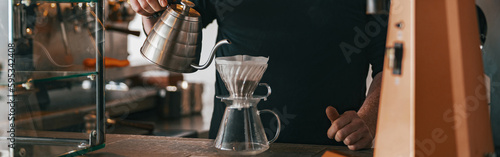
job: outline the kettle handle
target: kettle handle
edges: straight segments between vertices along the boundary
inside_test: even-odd
[[[274,138],[269,141],[268,140],[268,145],[273,143],[279,136],[281,129],[281,122],[279,117],[278,114],[277,114],[271,110],[267,109],[263,109],[265,110],[259,110],[259,115],[261,111],[262,112],[267,112],[271,113],[276,117],[277,121],[277,130],[275,134]]]
[[[182,0],[181,3],[183,5],[183,9],[181,14],[185,16],[188,16],[189,14],[190,9],[194,7],[195,5],[194,3],[188,0]]]
[[[216,44],[212,50],[211,49],[211,53],[207,61],[208,62],[204,62],[206,63],[202,65],[191,64],[191,68],[192,67],[196,69],[201,70],[205,69],[210,65],[213,60],[214,59],[216,50],[222,45],[227,44],[231,44],[230,40],[224,39],[220,41],[216,43]]]

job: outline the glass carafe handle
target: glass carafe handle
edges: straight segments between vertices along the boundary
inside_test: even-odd
[[[269,141],[268,140],[268,144],[270,144],[274,142],[279,136],[281,128],[281,122],[279,116],[274,112],[268,109],[263,109],[265,110],[259,110],[259,112],[268,112],[273,114],[277,119],[278,124],[276,125],[278,125],[276,133],[274,137],[274,138]]]
[[[263,98],[265,102],[267,100],[267,96],[268,97],[271,95],[272,91],[270,86],[266,83],[259,83],[259,86],[265,86],[267,89],[267,93],[265,97]]]

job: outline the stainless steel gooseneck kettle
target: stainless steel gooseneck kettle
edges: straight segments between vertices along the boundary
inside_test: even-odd
[[[211,63],[214,57],[216,49],[224,44],[230,44],[230,41],[225,39],[218,42],[212,50],[208,60],[202,65],[198,65],[200,58],[201,51],[202,29],[201,16],[194,8],[194,3],[184,0],[180,3],[183,5],[175,4],[169,5],[168,9],[163,14],[159,20],[155,24],[149,35],[141,48],[141,54],[150,61],[169,71],[184,73],[189,73],[207,68]]]

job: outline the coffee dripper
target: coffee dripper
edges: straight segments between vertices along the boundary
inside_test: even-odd
[[[244,55],[237,55],[229,57],[217,57],[215,60],[216,64],[216,68],[230,94],[230,96],[216,97],[222,100],[227,106],[220,126],[218,134],[215,140],[215,146],[219,152],[223,154],[236,155],[253,155],[261,153],[267,150],[270,144],[274,142],[278,137],[281,129],[281,123],[278,115],[274,112],[270,110],[257,110],[257,103],[262,99],[266,100],[271,93],[271,89],[269,85],[259,82],[267,67],[268,58],[264,57],[255,57]],[[277,120],[277,131],[273,139],[268,142],[260,117],[262,112],[267,112],[273,114]],[[267,95],[261,96],[252,95],[258,86],[265,86],[268,91]]]

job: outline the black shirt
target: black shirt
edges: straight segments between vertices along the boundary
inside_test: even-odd
[[[218,40],[229,39],[233,44],[221,46],[215,56],[229,56],[241,54],[269,57],[268,68],[260,82],[267,83],[272,87],[273,92],[267,101],[261,101],[258,105],[258,109],[270,109],[278,113],[282,122],[282,130],[277,142],[313,144],[340,144],[327,137],[326,133],[331,124],[325,113],[326,106],[334,106],[341,114],[348,110],[358,110],[362,105],[365,99],[367,72],[371,63],[374,75],[381,72],[383,64],[387,18],[383,17],[366,16],[366,0],[309,0],[305,1],[283,0],[194,0],[196,8],[202,16],[204,27],[216,18],[218,25]],[[216,137],[226,104],[215,98],[214,110],[209,135],[210,139]],[[273,137],[276,130],[276,121],[272,115],[262,114],[261,118],[269,139]],[[227,91],[218,73],[215,87],[217,95],[228,95]],[[258,89],[255,94],[265,94]]]

